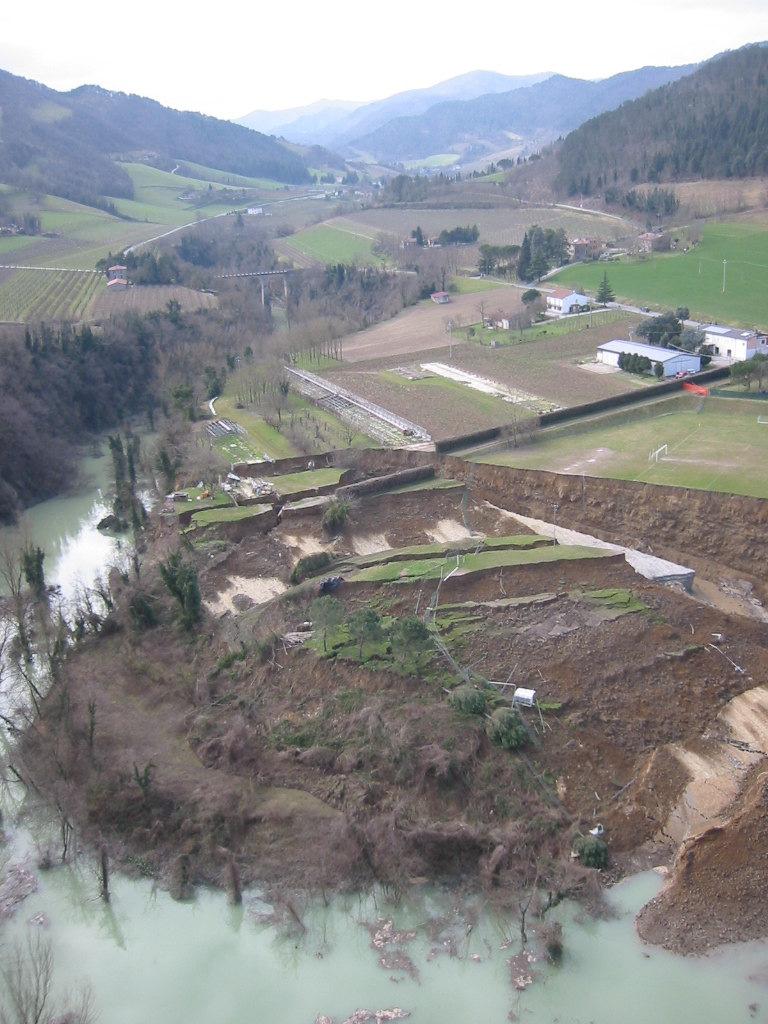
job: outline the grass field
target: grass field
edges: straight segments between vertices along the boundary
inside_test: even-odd
[[[216,400],[216,416],[227,418],[240,425],[247,433],[234,437],[228,435],[217,440],[216,444],[229,462],[263,460],[265,454],[274,460],[300,454],[299,450],[289,437],[270,425],[254,409],[238,408],[232,395],[226,395]],[[349,436],[346,426],[328,410],[312,405],[309,401],[291,392],[288,399],[288,408],[283,417],[283,430],[290,428],[291,416],[310,424],[315,435],[312,447],[313,452],[350,447]],[[352,436],[351,447],[369,447],[376,442],[359,432]]]
[[[768,424],[759,424],[758,416],[768,419],[768,404],[754,401],[710,397],[702,401],[691,397],[660,402],[641,410],[608,416],[581,426],[573,424],[556,432],[544,432],[529,446],[479,457],[477,461],[528,468],[719,491],[768,498]],[[668,453],[660,462],[649,461],[649,453],[664,444],[668,444]]]
[[[601,310],[586,316],[582,315],[550,320],[519,330],[508,331],[493,329],[481,329],[479,322],[472,325],[474,332],[471,336],[467,327],[457,334],[466,340],[490,346],[491,344],[505,346],[522,344],[544,338],[552,338],[572,335],[608,324],[617,324],[621,321],[629,321],[628,314],[620,310]],[[621,334],[621,329],[617,328],[616,334]]]
[[[395,561],[361,570],[349,577],[349,582],[407,582],[426,579],[437,579],[456,568],[463,575],[488,569],[532,564],[551,563],[568,560],[605,557],[613,553],[604,549],[574,545],[558,545],[517,550],[491,550],[445,558],[428,558],[409,561]]]
[[[333,219],[332,224],[369,232],[374,236],[381,232],[388,232],[405,239],[418,224],[428,236],[435,236],[443,229],[468,224],[477,224],[480,231],[480,241],[495,244],[520,244],[527,229],[535,223],[543,227],[564,228],[569,237],[589,236],[610,240],[626,233],[627,228],[621,222],[597,215],[548,207],[498,208],[473,207],[469,206],[455,209],[421,209],[377,208],[356,212],[352,216]]]
[[[497,281],[488,278],[459,276],[451,279],[450,286],[458,294],[473,294],[485,292],[505,286],[503,282]]]
[[[270,481],[281,496],[285,497],[306,490],[338,484],[343,471],[332,468],[324,468],[271,477]]]
[[[260,516],[272,510],[272,506],[268,504],[256,504],[245,506],[233,506],[208,509],[193,513],[191,522],[195,526],[205,526],[226,523],[237,522]]]
[[[356,233],[349,229],[333,227],[329,224],[319,224],[291,235],[286,241],[288,248],[297,250],[312,260],[325,264],[346,263],[379,263],[383,262],[372,253],[373,236]]]
[[[712,223],[704,227],[702,243],[687,253],[658,254],[646,260],[630,259],[606,265],[598,263],[577,265],[567,268],[554,278],[558,283],[577,286],[594,293],[606,272],[617,298],[656,305],[661,308],[689,307],[693,317],[702,320],[712,320],[745,327],[768,327],[768,289],[764,286],[768,269],[768,228],[763,223]],[[723,263],[725,259],[726,289],[723,293]]]

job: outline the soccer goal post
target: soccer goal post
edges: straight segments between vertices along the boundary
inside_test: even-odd
[[[764,416],[758,416],[757,419],[758,424],[767,425],[768,425],[768,417]]]
[[[664,444],[649,453],[649,462],[657,462],[668,454],[668,444]]]

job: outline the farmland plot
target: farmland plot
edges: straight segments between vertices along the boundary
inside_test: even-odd
[[[95,297],[104,287],[103,277],[94,273],[84,273],[61,270],[21,270],[13,272],[0,284],[0,321],[19,323],[32,320],[74,320],[87,319]]]

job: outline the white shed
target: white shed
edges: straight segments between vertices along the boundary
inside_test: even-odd
[[[644,356],[651,360],[652,364],[661,363],[663,368],[663,374],[665,378],[673,377],[679,372],[698,373],[701,367],[701,358],[694,354],[632,341],[616,340],[602,344],[597,348],[596,360],[614,366],[619,366],[619,356],[623,354]]]
[[[759,353],[768,355],[768,337],[757,330],[742,330],[721,325],[713,324],[703,328],[706,344],[712,346],[713,353],[732,362],[747,360]]]

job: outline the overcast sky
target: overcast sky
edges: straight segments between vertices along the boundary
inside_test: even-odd
[[[515,75],[554,70],[577,77],[599,78],[648,64],[679,64],[697,61],[726,49],[768,38],[768,0],[582,0],[578,3],[554,0],[542,5],[520,0],[483,0],[481,4],[436,3],[431,0],[387,0],[377,3],[337,0],[327,4],[302,0],[279,3],[232,0],[220,4],[158,0],[68,0],[36,0],[24,4],[4,0],[0,7],[0,67],[62,90],[88,83],[149,96],[171,106],[233,119],[255,109],[287,108],[327,97],[369,101],[406,89],[426,86],[469,70],[486,69]]]

